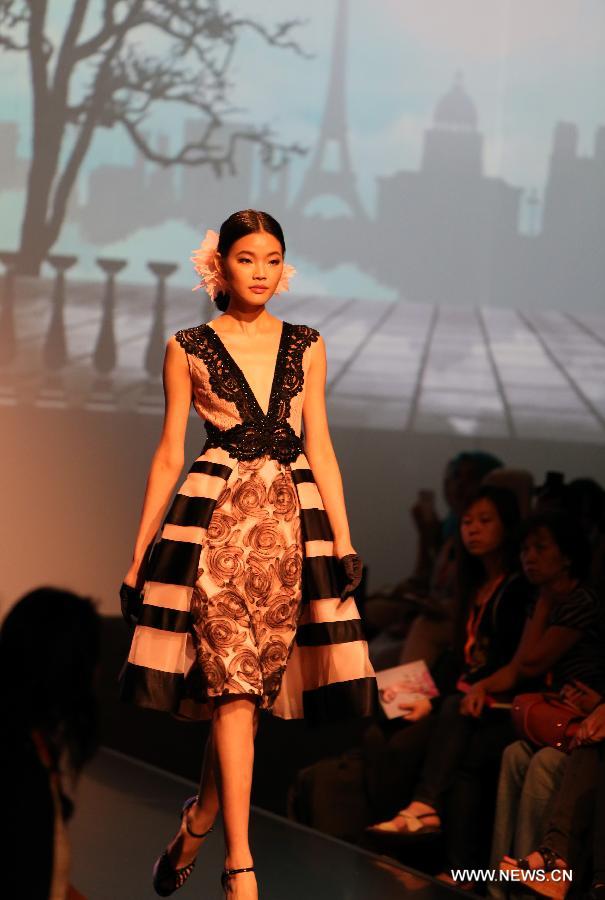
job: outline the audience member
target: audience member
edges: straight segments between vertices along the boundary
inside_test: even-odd
[[[465,790],[458,793],[460,803],[467,809],[476,808],[479,820],[480,790],[476,774],[486,767],[495,768],[503,748],[514,736],[508,711],[491,708],[495,698],[483,696],[482,701],[468,706],[465,696],[476,682],[489,676],[508,664],[517,650],[530,601],[530,588],[518,572],[518,546],[516,542],[519,519],[517,500],[509,490],[485,485],[462,512],[458,558],[458,593],[461,609],[459,620],[463,625],[457,637],[457,644],[462,650],[463,667],[454,692],[438,703],[419,782],[412,791],[413,801],[389,820],[370,827],[372,833],[421,834],[440,830],[445,798],[456,776],[464,772]],[[450,844],[453,856],[460,857],[472,854],[475,841],[473,822],[465,823],[465,847],[461,846],[460,834]],[[431,703],[423,698],[404,711],[407,721],[417,720],[431,713]],[[404,752],[397,760],[402,771],[409,768]]]
[[[580,522],[590,542],[592,554],[592,561],[589,579],[590,583],[600,597],[605,597],[605,492],[597,482],[588,478],[579,478],[567,483],[563,497],[563,505],[576,520]]]
[[[453,458],[446,466],[443,481],[443,493],[448,513],[443,521],[439,519],[433,504],[428,502],[427,492],[421,490],[411,512],[418,537],[415,568],[411,576],[401,583],[390,596],[378,595],[367,602],[364,616],[370,629],[383,628],[382,632],[370,642],[370,652],[373,663],[378,669],[423,657],[429,667],[434,665],[442,653],[452,647],[454,624],[453,600],[455,592],[455,541],[460,513],[470,497],[477,491],[485,475],[502,465],[500,460],[488,453],[466,451]]]
[[[69,886],[70,850],[66,825],[73,811],[72,791],[79,773],[96,748],[96,706],[94,688],[95,672],[99,653],[100,619],[90,599],[59,589],[43,587],[24,595],[6,616],[0,631],[0,706],[5,735],[0,745],[3,799],[8,827],[1,843],[3,896],[12,898],[31,897],[41,900],[74,900],[82,895]]]
[[[593,692],[593,706],[603,690],[605,674],[602,645],[603,609],[598,597],[584,584],[591,562],[588,542],[582,530],[563,510],[553,510],[532,516],[525,526],[522,547],[522,562],[527,578],[538,587],[539,593],[529,621],[520,653],[507,668],[484,683],[484,689],[511,689],[523,675],[537,675],[541,670],[548,672],[547,684],[551,690],[569,692],[570,685],[580,682]],[[517,741],[505,750],[503,757],[498,791],[491,861],[498,861],[511,852],[522,857],[532,849],[552,803],[558,783],[564,775],[566,756],[550,746],[537,750],[525,741]]]
[[[532,609],[517,652],[510,662],[491,674],[475,680],[460,705],[459,714],[452,707],[450,720],[441,717],[432,735],[429,753],[412,802],[389,823],[383,823],[383,827],[395,829],[400,832],[418,832],[440,828],[444,795],[458,767],[468,767],[467,751],[470,728],[462,724],[465,716],[473,718],[481,714],[488,696],[512,691],[525,679],[541,677],[556,691],[577,678],[597,688],[602,678],[601,650],[599,641],[600,611],[595,597],[583,584],[590,560],[588,544],[581,530],[563,512],[553,511],[534,516],[525,526],[521,557],[524,572],[529,581],[539,587],[539,596]],[[466,808],[463,819],[456,822],[455,838],[473,826],[473,817]],[[456,865],[469,865],[473,860],[465,860],[457,851],[457,858],[449,861]],[[454,733],[466,736],[457,747],[451,738]],[[507,741],[498,748],[501,753]]]
[[[582,686],[584,704],[593,708],[580,727],[575,737],[569,757],[559,752],[562,761],[551,784],[549,814],[542,819],[538,834],[544,836],[528,843],[533,849],[517,859],[507,855],[494,863],[509,872],[514,869],[544,870],[545,876],[536,888],[539,893],[557,900],[563,900],[572,883],[561,878],[560,873],[566,870],[573,874],[573,880],[577,885],[582,879],[582,872],[587,862],[587,849],[593,844],[593,892],[597,895],[605,896],[605,839],[603,815],[605,810],[600,808],[598,800],[605,801],[605,796],[598,797],[598,787],[602,775],[605,745],[605,708],[604,697]],[[589,841],[591,825],[593,829],[594,841]],[[522,792],[527,791],[527,777]]]
[[[535,492],[530,472],[504,469],[494,458],[483,460],[482,488],[469,496],[465,491],[477,474],[475,454],[462,454],[448,464],[443,487],[449,510],[445,520],[438,519],[430,492],[421,492],[412,513],[419,537],[415,571],[393,593],[385,621],[393,623],[375,641],[375,660],[381,668],[420,658],[428,660],[442,695],[434,700],[406,700],[399,720],[380,716],[365,733],[363,744],[336,760],[324,760],[306,769],[293,794],[309,796],[291,806],[304,809],[303,821],[348,839],[359,840],[364,821],[385,819],[364,829],[378,839],[398,840],[443,831],[448,864],[463,869],[487,863],[487,848],[480,845],[491,832],[496,777],[501,761],[498,813],[494,834],[492,864],[519,865],[514,857],[528,855],[523,864],[533,867],[574,860],[580,834],[570,827],[570,810],[582,808],[569,794],[568,783],[581,793],[582,784],[600,785],[601,806],[605,796],[604,744],[579,748],[569,756],[551,747],[538,748],[515,739],[508,707],[514,694],[539,689],[563,693],[568,699],[581,688],[589,697],[605,691],[601,630],[604,613],[593,588],[605,584],[605,492],[589,478],[565,484],[563,473],[550,472]],[[596,842],[603,835],[605,807],[595,809],[595,836],[593,900],[602,900],[605,862]],[[510,555],[518,513],[510,517],[511,491],[527,521],[522,530],[521,573]],[[334,796],[347,797],[347,823],[334,813]],[[415,609],[422,610],[410,627],[404,647],[402,625]],[[582,754],[593,753],[592,764],[582,767]],[[498,887],[491,884],[487,892],[501,897]]]
[[[534,478],[528,470],[501,467],[490,471],[484,478],[482,484],[498,486],[510,490],[515,494],[519,507],[521,518],[525,519],[531,512],[534,493]]]
[[[485,487],[464,508],[458,537],[459,575],[458,591],[468,628],[459,630],[456,666],[443,667],[438,683],[445,694],[451,691],[460,675],[465,685],[505,664],[515,652],[521,633],[529,600],[529,587],[518,571],[518,547],[516,540],[519,520],[515,497],[501,488]],[[399,802],[409,796],[427,747],[435,720],[439,718],[441,702],[439,697],[432,705],[429,700],[406,707],[404,718],[395,721],[384,718],[367,729],[362,752],[350,754],[337,765],[330,760],[325,760],[299,774],[295,788],[297,817],[306,823],[342,837],[351,835],[352,821],[359,823],[359,829],[377,815],[393,815],[393,798]],[[357,813],[353,817],[349,803],[346,821],[334,816],[335,798],[346,781],[346,793],[350,798],[354,781],[358,784]],[[455,707],[459,705],[461,693],[456,693]],[[315,785],[320,783],[323,790],[315,792]],[[444,707],[450,708],[446,697]],[[507,720],[507,735],[511,729]]]

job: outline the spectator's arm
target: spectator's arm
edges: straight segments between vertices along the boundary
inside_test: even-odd
[[[469,693],[481,690],[485,693],[495,694],[498,693],[504,693],[514,688],[519,678],[518,670],[513,660],[486,678],[474,683]]]
[[[547,609],[544,603],[539,600],[534,611],[526,621],[516,653],[509,662],[486,678],[474,683],[473,688],[482,689],[487,693],[494,694],[507,692],[513,689],[523,676],[521,669],[521,662],[531,650],[540,640],[545,631]]]
[[[525,652],[518,662],[518,670],[520,678],[538,676],[548,671],[564,654],[568,652],[581,637],[581,631],[571,628],[553,625],[548,628],[539,642]]]
[[[415,503],[410,511],[417,533],[417,539],[416,556],[412,579],[428,584],[430,579],[435,560],[441,541],[442,524],[436,516],[428,522],[424,519],[419,503]]]

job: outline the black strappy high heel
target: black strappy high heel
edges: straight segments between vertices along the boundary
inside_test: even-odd
[[[241,873],[252,871],[255,871],[255,866],[241,868],[229,869],[225,868],[221,875],[221,886],[226,894],[227,883],[229,878]]]
[[[158,895],[164,897],[168,896],[184,885],[191,874],[195,865],[197,856],[187,865],[176,869],[170,861],[168,849],[165,849],[154,865],[153,874],[153,887]],[[214,825],[206,831],[200,834],[196,833],[190,828],[187,816],[188,811],[196,802],[198,798],[195,794],[186,800],[181,811],[181,821],[185,816],[185,826],[189,835],[199,839],[204,837],[214,830]]]

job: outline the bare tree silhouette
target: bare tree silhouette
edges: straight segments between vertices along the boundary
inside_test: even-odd
[[[211,165],[217,175],[234,170],[235,151],[239,140],[258,142],[265,165],[280,166],[291,154],[304,152],[298,144],[281,145],[267,127],[250,127],[231,134],[227,143],[221,141],[218,131],[233,107],[228,104],[229,71],[241,32],[252,29],[269,45],[306,55],[291,35],[301,20],[282,21],[268,28],[249,18],[237,16],[223,9],[220,0],[73,0],[68,10],[62,11],[64,26],[58,40],[48,21],[49,0],[0,0],[0,49],[25,52],[29,57],[32,91],[32,153],[21,232],[18,271],[36,275],[43,260],[59,236],[75,180],[97,129],[121,126],[139,151],[148,159],[160,165]],[[199,140],[183,144],[171,155],[152,148],[144,127],[149,117],[168,105],[193,110],[203,124]]]

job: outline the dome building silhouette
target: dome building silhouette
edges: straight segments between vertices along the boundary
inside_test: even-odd
[[[457,73],[454,84],[448,93],[441,98],[435,107],[434,122],[436,126],[457,129],[477,129],[477,113],[475,105],[463,86],[461,73]]]
[[[452,87],[438,102],[435,108],[432,128],[426,130],[421,168],[432,173],[451,171],[460,176],[464,175],[480,177],[482,170],[483,137],[477,129],[478,116],[475,105],[464,88],[461,75],[458,74]]]
[[[379,273],[389,284],[404,285],[404,296],[408,299],[444,304],[462,299],[469,304],[492,303],[501,272],[500,262],[509,264],[519,239],[518,230],[519,207],[522,190],[507,184],[501,177],[486,177],[483,172],[483,135],[478,129],[478,114],[474,103],[463,85],[461,75],[457,74],[451,89],[436,103],[431,124],[425,131],[419,171],[403,171],[377,179],[377,226],[381,235]]]

